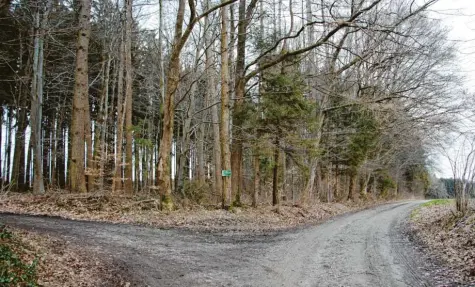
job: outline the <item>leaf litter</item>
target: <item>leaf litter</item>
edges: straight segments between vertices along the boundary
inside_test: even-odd
[[[416,239],[421,242],[427,251],[438,261],[445,267],[440,276],[451,280],[442,286],[475,286],[475,205],[472,201],[469,212],[465,215],[461,215],[456,213],[454,204],[434,205],[423,206],[413,212],[410,228]]]

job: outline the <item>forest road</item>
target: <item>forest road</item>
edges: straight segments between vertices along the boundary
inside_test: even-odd
[[[319,225],[277,232],[258,233],[232,232],[208,233],[177,229],[166,230],[130,225],[63,220],[55,218],[0,214],[0,223],[63,237],[72,242],[88,248],[102,256],[110,256],[116,262],[127,267],[135,286],[318,286],[379,286],[383,287],[402,286],[435,286],[429,281],[430,273],[425,267],[424,257],[410,241],[404,230],[411,211],[419,205],[421,200],[385,205],[355,213],[339,216]]]

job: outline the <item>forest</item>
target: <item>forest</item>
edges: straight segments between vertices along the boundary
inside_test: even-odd
[[[219,205],[224,208],[243,205],[279,205],[285,202],[330,202],[405,195],[423,195],[429,191],[433,175],[431,154],[446,132],[454,128],[454,119],[466,108],[469,97],[462,89],[456,61],[457,46],[448,39],[448,30],[432,15],[431,8],[438,0],[167,0],[0,0],[0,95],[1,181],[2,191],[44,193],[55,191],[75,193],[104,193],[112,195],[141,195],[160,197],[162,209],[172,209],[182,201]]]

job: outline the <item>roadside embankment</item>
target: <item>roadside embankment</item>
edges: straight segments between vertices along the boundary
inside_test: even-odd
[[[142,224],[162,228],[183,228],[204,231],[255,231],[278,230],[286,228],[319,223],[337,215],[360,210],[389,202],[385,199],[328,203],[316,203],[304,205],[288,203],[284,204],[277,209],[271,206],[265,205],[254,208],[247,206],[235,207],[230,210],[222,210],[216,204],[207,206],[199,205],[189,205],[173,211],[160,211],[160,200],[155,197],[106,195],[102,194],[74,194],[50,193],[45,195],[21,194],[11,194],[0,199],[0,212],[20,214],[52,216],[56,216],[67,219],[100,221],[104,222]]]
[[[463,215],[459,214],[455,211],[455,204],[453,200],[447,200],[434,200],[423,204],[412,212],[411,217],[411,230],[416,240],[420,241],[430,254],[446,268],[442,273],[455,280],[457,282],[450,282],[456,286],[475,286],[475,207],[472,201],[468,214]]]
[[[92,253],[76,246],[63,239],[53,237],[43,234],[5,226],[0,226],[0,286],[21,286],[70,287],[81,286],[85,287],[100,286],[127,286],[125,271],[116,266],[104,258],[100,258]]]

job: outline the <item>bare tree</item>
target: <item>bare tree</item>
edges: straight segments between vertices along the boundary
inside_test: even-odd
[[[454,187],[457,211],[463,214],[467,213],[470,191],[474,189],[475,177],[475,138],[473,134],[465,133],[459,135],[455,141],[460,144],[458,147],[452,150],[449,148],[442,146],[442,152],[447,158],[450,164],[454,183]]]
[[[171,197],[172,188],[171,184],[170,163],[170,156],[172,145],[174,120],[175,106],[175,94],[180,81],[180,58],[182,50],[188,39],[195,25],[202,19],[211,13],[236,1],[234,0],[223,1],[221,4],[217,5],[198,15],[196,9],[195,4],[193,0],[189,0],[188,4],[190,11],[190,19],[185,29],[183,29],[185,14],[186,0],[179,0],[178,10],[175,25],[174,37],[170,53],[170,57],[168,65],[168,71],[163,112],[163,128],[160,143],[157,170],[157,181],[160,191],[163,195],[163,207],[166,209],[172,209],[173,205]]]

